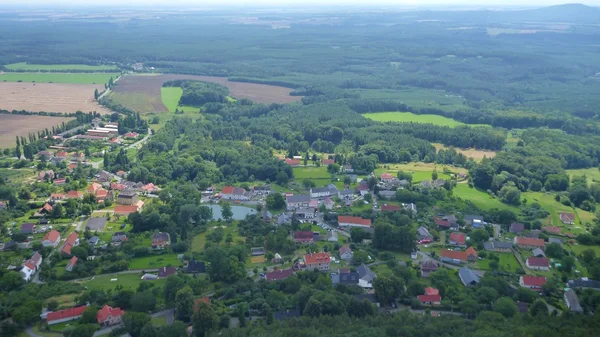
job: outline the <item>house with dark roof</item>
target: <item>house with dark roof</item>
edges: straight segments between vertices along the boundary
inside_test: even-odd
[[[348,261],[352,260],[353,256],[353,252],[350,248],[348,244],[344,245],[339,249],[339,253],[340,259],[347,261]]]
[[[138,202],[139,198],[139,196],[137,192],[130,190],[126,190],[121,192],[120,192],[117,198],[117,203],[123,205],[134,205]]]
[[[98,244],[100,240],[101,239],[97,236],[93,236],[89,238],[87,242],[88,242],[89,245],[94,246]]]
[[[114,244],[120,244],[120,243],[128,240],[127,234],[124,232],[115,232],[112,237],[111,242]]]
[[[331,192],[329,188],[327,187],[316,187],[310,189],[310,197],[313,199],[318,199],[322,198],[329,197],[331,196]]]
[[[359,273],[355,271],[351,271],[350,269],[346,268],[340,268],[337,273],[331,273],[331,277],[333,285],[337,285],[340,284],[344,285],[355,286],[359,284],[359,280],[360,278]]]
[[[380,190],[378,193],[379,197],[382,199],[390,200],[394,199],[396,195],[396,191],[392,191]]]
[[[481,281],[479,275],[469,268],[465,267],[463,267],[459,269],[458,273],[462,283],[466,286],[472,286],[477,284]]]
[[[158,278],[161,279],[166,278],[177,273],[177,269],[175,267],[171,266],[166,266],[168,267],[162,267],[158,269]]]
[[[433,236],[430,233],[425,227],[421,226],[417,229],[417,239],[419,243],[428,243],[432,241],[433,240]]]
[[[427,278],[430,274],[438,270],[438,265],[436,261],[434,260],[425,260],[421,262],[421,275],[423,278]]]
[[[170,245],[170,237],[169,233],[163,232],[159,232],[154,234],[153,233],[151,247],[153,249],[163,249],[168,246]]]
[[[523,233],[525,229],[524,224],[515,222],[510,225],[509,232],[516,234],[518,234]]]
[[[206,266],[204,262],[195,260],[190,260],[184,268],[184,273],[205,273],[206,271]]]
[[[265,279],[270,282],[274,281],[283,280],[293,275],[294,273],[293,268],[288,268],[290,269],[279,269],[269,272],[268,271],[265,275]]]
[[[374,280],[377,276],[368,266],[363,263],[356,269],[359,275],[359,286],[363,288],[372,288],[372,284]]]
[[[488,242],[484,242],[484,247],[486,251],[500,252],[505,253],[511,252],[513,244],[511,242],[503,241],[486,241]]]
[[[600,281],[590,279],[586,277],[584,277],[579,279],[573,280],[569,280],[567,284],[568,288],[579,289],[585,289],[600,290]]]
[[[20,233],[23,234],[33,234],[33,233],[35,229],[35,224],[31,223],[25,223],[21,225]]]
[[[564,299],[566,304],[570,311],[578,313],[582,313],[583,309],[580,304],[578,297],[574,290],[570,289],[569,288],[566,292],[565,290]]]
[[[517,301],[516,303],[520,313],[527,313],[528,311],[528,303],[524,302]]]
[[[307,208],[309,207],[309,203],[311,199],[310,195],[292,195],[286,197],[286,206],[288,211],[294,210],[300,208]]]

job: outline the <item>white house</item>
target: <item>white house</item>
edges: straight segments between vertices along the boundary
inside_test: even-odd
[[[309,207],[309,203],[311,199],[310,195],[294,195],[286,197],[286,202],[287,210],[294,210],[300,208],[307,208]]]
[[[317,199],[329,197],[331,196],[331,191],[329,187],[320,187],[316,188],[311,188],[310,191],[310,197],[314,199]]]
[[[231,186],[227,186],[222,189],[221,196],[222,199],[235,200],[240,200],[245,201],[249,200],[249,196],[245,189]]]
[[[339,250],[340,259],[347,261],[348,261],[352,260],[353,256],[353,252],[348,245],[343,245]]]
[[[21,270],[20,273],[23,278],[26,282],[30,280],[32,275],[38,270],[41,265],[42,261],[42,257],[37,251],[25,264]]]
[[[56,247],[60,241],[61,236],[59,232],[55,230],[51,230],[50,232],[46,233],[46,234],[41,242],[44,247]]]

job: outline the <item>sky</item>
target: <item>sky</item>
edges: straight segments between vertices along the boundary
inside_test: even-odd
[[[125,0],[127,1],[119,0],[0,0],[0,5],[18,5],[35,6],[42,5],[46,7],[55,5],[60,6],[88,5],[127,6],[137,5],[150,6],[192,6],[196,7],[215,6],[223,7],[228,5],[235,6],[275,6],[279,7],[286,6],[312,6],[317,5],[321,6],[376,5],[423,6],[441,5],[445,7],[453,4],[485,7],[488,6],[537,6],[539,7],[574,2],[595,6],[600,6],[600,0],[496,0]]]

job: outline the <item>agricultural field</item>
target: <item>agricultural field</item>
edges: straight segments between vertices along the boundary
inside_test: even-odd
[[[427,114],[418,115],[408,112],[379,112],[377,113],[368,113],[362,115],[365,117],[372,120],[381,122],[418,123],[428,123],[440,126],[454,127],[468,125],[466,124],[443,116]],[[476,127],[489,127],[489,125],[477,124],[469,124],[469,126]]]
[[[91,290],[114,290],[117,285],[124,286],[122,288],[136,290],[140,282],[151,282],[157,285],[163,285],[165,280],[143,281],[141,279],[142,274],[141,273],[129,274],[110,274],[94,276],[92,280],[82,281],[81,284],[85,286]]]
[[[117,73],[46,73],[36,72],[34,73],[7,72],[3,73],[0,73],[0,82],[24,82],[47,83],[87,84],[94,84],[103,85],[109,81],[110,77],[116,78],[121,74]]]
[[[374,172],[378,178],[384,172],[395,175],[400,171],[411,173],[413,177],[412,183],[418,183],[427,180],[431,180],[431,176],[434,169],[437,169],[439,179],[450,179],[449,175],[444,173],[444,169],[456,174],[462,173],[466,174],[469,172],[465,169],[448,165],[441,165],[433,163],[414,162],[416,163],[400,164],[390,164],[380,165]]]
[[[465,200],[469,200],[479,208],[483,210],[489,210],[494,208],[501,209],[507,209],[512,211],[518,214],[519,210],[517,207],[509,205],[502,203],[499,199],[489,196],[486,192],[473,188],[469,187],[468,184],[458,184],[454,187],[453,191],[455,195]]]
[[[0,176],[1,176],[7,179],[12,183],[20,183],[28,181],[38,179],[34,169],[26,168],[16,169],[4,168],[0,168]],[[3,147],[2,143],[0,143],[0,147]],[[1,117],[0,120],[1,122]]]
[[[94,65],[96,66],[81,64],[54,64],[50,65],[34,64],[29,64],[25,62],[19,62],[21,63],[16,63],[4,65],[5,68],[9,70],[20,71],[113,71],[117,71],[118,67],[111,65]]]
[[[170,108],[165,105],[162,98],[162,84],[167,81],[182,79],[196,80],[221,84],[228,87],[232,96],[236,98],[247,98],[259,103],[288,103],[300,100],[302,96],[290,96],[291,89],[282,87],[250,83],[233,82],[221,77],[201,76],[185,75],[166,74],[162,75],[128,75],[121,78],[109,97],[118,103],[143,113],[152,112],[169,112]],[[174,92],[168,92],[167,97],[167,103],[173,108],[174,96]]]
[[[595,167],[591,167],[593,168],[581,169],[576,169],[566,170],[567,174],[571,177],[571,179],[576,176],[579,176],[586,175],[588,184],[596,183],[600,183],[600,170]]]
[[[104,86],[101,84],[70,84],[48,83],[29,83],[7,82],[0,82],[0,109],[9,110],[23,110],[35,112],[43,111],[48,112],[73,113],[80,111],[86,112],[95,111],[102,114],[110,114],[109,110],[99,105],[94,98],[94,89],[103,90]],[[50,126],[46,123],[44,127]]]
[[[16,136],[27,136],[30,132],[35,132],[49,128],[60,125],[63,122],[68,122],[74,118],[28,115],[6,114],[0,114],[0,148],[12,147],[16,146]],[[0,90],[0,96],[2,96],[1,89]],[[0,83],[0,89],[2,86]]]
[[[489,150],[483,150],[471,148],[465,149],[453,148],[457,153],[461,153],[468,158],[472,158],[473,160],[478,162],[482,160],[484,157],[488,158],[492,158],[496,156],[497,152]],[[433,143],[433,144],[437,151],[448,149],[449,148],[441,144],[437,143]]]

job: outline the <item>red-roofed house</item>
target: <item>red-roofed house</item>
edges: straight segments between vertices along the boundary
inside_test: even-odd
[[[114,209],[114,214],[118,215],[122,215],[127,216],[130,214],[138,211],[138,207],[134,205],[116,205]]]
[[[552,226],[544,226],[546,227],[542,227],[542,230],[547,232],[549,233],[556,234],[560,234],[561,230],[560,227]]]
[[[56,185],[64,185],[66,182],[66,178],[57,178],[53,180],[53,184]]]
[[[393,212],[400,211],[401,209],[401,207],[399,206],[387,204],[383,204],[381,207],[381,211],[386,212]]]
[[[426,287],[425,290],[424,294],[427,295],[437,295],[439,294],[439,290],[435,288],[430,287]]]
[[[120,324],[122,323],[122,317],[125,313],[125,311],[118,308],[113,308],[107,305],[105,305],[102,309],[98,311],[97,316],[97,321],[99,325],[104,326],[110,326]]]
[[[246,189],[230,186],[226,186],[222,189],[221,194],[221,199],[236,200],[249,200],[249,198]]]
[[[134,132],[131,132],[124,134],[123,138],[136,138],[140,135],[138,133]]]
[[[571,225],[575,223],[575,215],[572,213],[567,213],[564,212],[560,213],[560,220],[565,224],[569,224]]]
[[[98,190],[102,188],[102,185],[98,183],[94,182],[87,188],[87,192],[90,194],[93,194]]]
[[[338,223],[340,227],[370,227],[371,225],[371,220],[369,219],[364,219],[359,217],[345,216],[338,216]]]
[[[443,229],[447,229],[451,228],[452,225],[450,221],[438,217],[434,217],[433,219],[435,224],[441,228]]]
[[[308,270],[314,270],[325,271],[330,269],[330,257],[328,253],[325,252],[321,253],[316,253],[308,254],[304,256],[305,264],[305,268]]]
[[[285,161],[286,164],[290,166],[300,166],[301,162],[300,160],[296,159],[292,159],[286,158]]]
[[[455,233],[451,233],[449,239],[449,244],[452,245],[461,246],[465,246],[465,239],[466,241],[465,234],[463,233],[459,233],[453,232]]]
[[[81,307],[76,307],[48,313],[47,316],[46,321],[48,325],[51,325],[70,321],[78,319],[82,316],[83,312],[89,307],[85,306],[79,306]]]
[[[61,237],[59,232],[55,230],[51,230],[50,232],[46,233],[42,241],[42,245],[45,247],[55,247],[57,246],[59,242]]]
[[[266,273],[265,278],[268,281],[274,281],[283,280],[289,277],[294,273],[293,269],[289,269],[275,270],[271,272]]]
[[[127,188],[124,184],[116,183],[111,183],[110,188],[114,190],[117,190],[122,191],[126,189]]]
[[[518,236],[514,238],[514,244],[515,244],[521,248],[526,249],[544,248],[545,247],[545,243],[543,239],[534,238],[520,237]]]
[[[335,163],[335,160],[333,159],[322,159],[322,165],[325,166],[331,165]]]
[[[381,181],[384,182],[389,182],[393,180],[394,180],[394,176],[392,174],[386,173],[385,172],[381,174]]]
[[[148,183],[148,184],[142,186],[141,188],[144,192],[148,193],[157,192],[155,191],[160,191],[160,188],[159,188],[152,183]]]
[[[45,203],[43,207],[39,210],[40,213],[44,213],[49,214],[51,211],[52,213],[53,208],[49,203]]]
[[[547,258],[543,257],[534,257],[532,256],[527,258],[526,262],[526,266],[530,269],[538,270],[542,270],[546,271],[549,270],[549,261]]]
[[[463,252],[459,251],[443,249],[440,252],[441,260],[445,262],[454,263],[465,263],[469,261],[473,261],[477,260],[478,255],[473,247],[469,247],[466,251]]]
[[[69,261],[66,267],[66,271],[72,271],[75,266],[76,266],[78,259],[77,257],[73,256]]]
[[[76,169],[78,165],[75,163],[70,163],[67,167],[68,171],[71,172],[75,169]]]
[[[56,201],[65,199],[65,194],[61,193],[52,193],[50,196],[50,200],[52,201]]]
[[[66,198],[69,199],[73,199],[77,198],[79,199],[83,199],[83,193],[79,191],[69,191],[68,193],[67,191]]]
[[[297,231],[293,233],[293,238],[295,242],[301,244],[314,243],[314,235],[312,231]]]
[[[440,305],[441,303],[441,295],[437,294],[438,295],[421,295],[417,296],[418,300],[420,301],[422,305]]]
[[[537,276],[526,275],[522,276],[521,275],[519,282],[520,286],[532,289],[533,290],[541,290],[543,285],[545,285],[547,281],[546,277],[541,276]]]
[[[102,188],[99,189],[94,192],[96,199],[98,202],[103,201],[109,197],[109,192],[106,190]]]
[[[64,255],[70,256],[71,254],[71,249],[74,247],[79,245],[79,237],[77,233],[76,232],[72,232],[67,238],[60,252]]]

